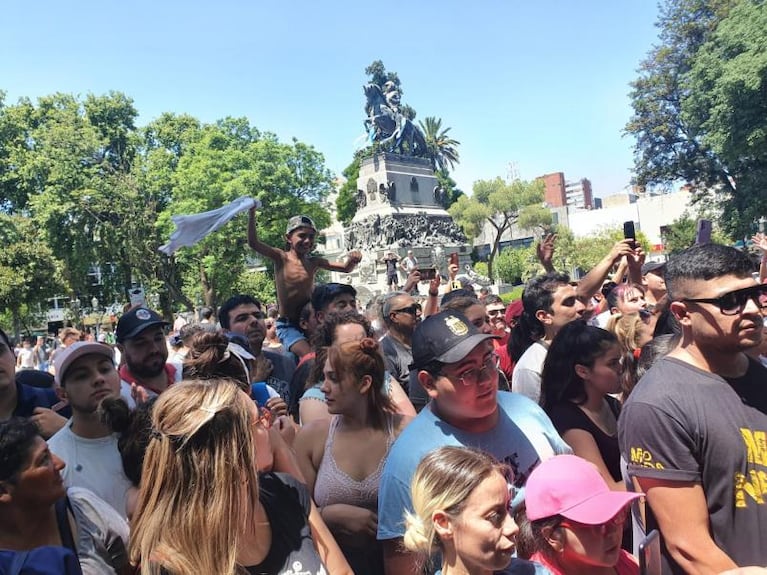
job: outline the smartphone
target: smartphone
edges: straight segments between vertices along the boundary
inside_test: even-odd
[[[458,266],[459,264],[459,254],[456,252],[450,254],[449,259],[449,264]]]
[[[638,550],[640,569],[640,575],[661,575],[662,569],[661,562],[660,536],[658,531],[654,529],[640,542]]]
[[[636,249],[637,242],[635,241],[636,237],[634,222],[632,221],[624,221],[623,228],[624,238],[634,240],[631,245],[632,249]]]
[[[705,219],[700,219],[697,221],[696,240],[696,245],[703,245],[711,243],[712,221]]]
[[[436,278],[437,271],[433,268],[418,268],[418,272],[420,273],[420,277],[422,281],[430,281]]]

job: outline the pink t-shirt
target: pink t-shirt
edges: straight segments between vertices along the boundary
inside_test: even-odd
[[[639,567],[634,557],[625,550],[621,550],[617,563],[614,567],[617,575],[639,575]],[[561,570],[557,565],[551,562],[541,552],[535,552],[530,558],[530,560],[540,564],[547,568],[553,575],[568,575],[565,571]]]

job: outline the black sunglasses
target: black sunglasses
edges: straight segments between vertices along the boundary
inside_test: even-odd
[[[399,312],[407,313],[411,315],[416,316],[418,311],[419,312],[422,310],[421,305],[417,303],[414,303],[409,306],[395,310],[392,310],[392,313],[401,313]]]
[[[728,316],[741,314],[749,299],[753,300],[760,309],[767,307],[767,284],[759,284],[752,286],[732,291],[715,298],[683,298],[682,301],[693,303],[709,303],[718,305],[721,313]]]

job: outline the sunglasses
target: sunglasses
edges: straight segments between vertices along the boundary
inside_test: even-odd
[[[503,308],[499,308],[501,309],[490,309],[486,310],[487,315],[492,316],[501,315],[505,313],[505,309]]]
[[[717,305],[723,315],[730,316],[742,313],[749,300],[753,300],[757,307],[761,309],[767,307],[767,284],[759,284],[752,286],[732,291],[715,298],[684,298],[680,301],[691,303],[708,303]]]
[[[603,523],[594,525],[584,524],[566,519],[560,522],[558,526],[573,529],[573,528],[588,529],[601,532],[611,528],[619,528],[623,526],[627,520],[629,515],[629,508],[625,507],[617,514],[614,517]]]
[[[412,304],[412,305],[402,308],[396,310],[392,310],[392,313],[406,313],[415,316],[417,315],[417,313],[422,311],[421,305],[417,303]]]

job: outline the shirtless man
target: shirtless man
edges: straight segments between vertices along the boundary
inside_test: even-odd
[[[278,336],[286,347],[299,358],[310,352],[311,348],[299,326],[300,314],[305,304],[310,301],[313,288],[315,274],[318,269],[347,273],[351,272],[362,259],[362,254],[358,251],[350,251],[345,262],[330,262],[324,258],[310,255],[314,248],[317,231],[313,222],[309,217],[301,215],[291,217],[286,230],[287,250],[271,247],[257,238],[255,208],[250,210],[248,233],[248,243],[251,248],[274,262],[275,279],[280,316],[276,322]]]

